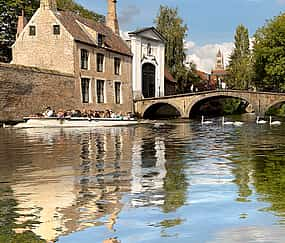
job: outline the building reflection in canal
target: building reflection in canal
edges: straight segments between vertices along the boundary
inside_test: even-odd
[[[94,130],[80,130],[70,129],[62,130],[58,129],[46,130],[32,129],[20,131],[25,138],[22,142],[32,144],[26,152],[26,158],[21,158],[27,163],[21,164],[16,164],[16,168],[13,173],[13,181],[11,185],[14,196],[18,203],[18,211],[21,216],[17,220],[19,224],[29,220],[39,223],[27,228],[18,228],[15,232],[22,232],[26,230],[31,230],[37,235],[48,241],[53,241],[59,236],[82,230],[89,227],[104,225],[112,232],[118,216],[123,207],[122,198],[125,192],[131,192],[131,198],[129,204],[133,206],[146,206],[150,205],[161,206],[165,204],[165,179],[167,175],[166,160],[166,147],[164,134],[159,132],[153,137],[153,128],[131,128],[116,127]],[[150,136],[146,136],[149,132]]]

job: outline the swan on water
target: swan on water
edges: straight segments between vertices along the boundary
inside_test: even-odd
[[[279,121],[272,121],[272,117],[270,115],[270,125],[281,125],[281,122]]]
[[[241,126],[245,123],[240,121],[236,121],[232,124],[235,126]]]
[[[225,121],[225,119],[226,118],[222,117],[222,123],[223,127],[225,125],[233,125],[234,123],[235,122],[229,121]]]
[[[211,121],[206,121],[204,118],[204,116],[202,116],[201,121],[202,126],[204,124],[213,124],[213,122]]]
[[[259,116],[257,116],[256,121],[257,124],[265,124],[268,122],[264,120],[262,120],[261,121]]]

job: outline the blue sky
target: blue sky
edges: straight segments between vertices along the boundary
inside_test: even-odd
[[[172,7],[178,7],[179,14],[188,26],[188,31],[186,40],[188,44],[190,55],[206,47],[211,48],[221,48],[227,57],[231,51],[227,49],[232,45],[235,30],[238,24],[243,24],[249,29],[250,35],[254,34],[257,28],[263,26],[267,20],[285,11],[285,0],[194,0],[145,0],[141,1],[127,0],[118,0],[118,12],[121,31],[132,31],[136,29],[154,25],[153,22],[158,12],[160,5],[166,5]],[[96,12],[106,15],[107,9],[107,0],[77,0],[75,1]],[[201,69],[209,69],[211,64],[209,63]],[[199,62],[203,57],[199,57],[195,62]],[[210,54],[215,55],[216,50]]]

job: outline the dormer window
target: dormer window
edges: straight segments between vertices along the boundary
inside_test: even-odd
[[[97,38],[98,46],[101,47],[103,46],[104,42],[104,35],[103,35],[99,33],[98,32]]]
[[[53,25],[53,34],[56,35],[60,35],[60,25]]]
[[[31,36],[35,36],[36,34],[36,26],[32,25],[30,26],[29,27],[29,35]]]

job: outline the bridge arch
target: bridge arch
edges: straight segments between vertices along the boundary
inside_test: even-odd
[[[174,104],[166,102],[159,102],[148,105],[147,107],[146,107],[142,115],[143,119],[156,118],[177,117],[181,117],[183,113],[182,112],[179,107],[178,107]]]
[[[249,97],[239,94],[231,93],[233,94],[227,93],[229,94],[216,93],[212,93],[212,94],[204,96],[205,95],[201,95],[193,98],[190,103],[185,112],[188,117],[190,117],[192,111],[195,106],[204,101],[209,101],[213,99],[217,99],[222,98],[220,99],[230,98],[239,99],[244,101],[252,105],[253,108],[256,112],[257,108],[256,105],[252,103],[252,102]]]
[[[265,107],[265,113],[268,112],[268,111],[270,108],[279,104],[283,104],[281,103],[285,104],[285,98],[281,99],[277,101],[272,102]]]

